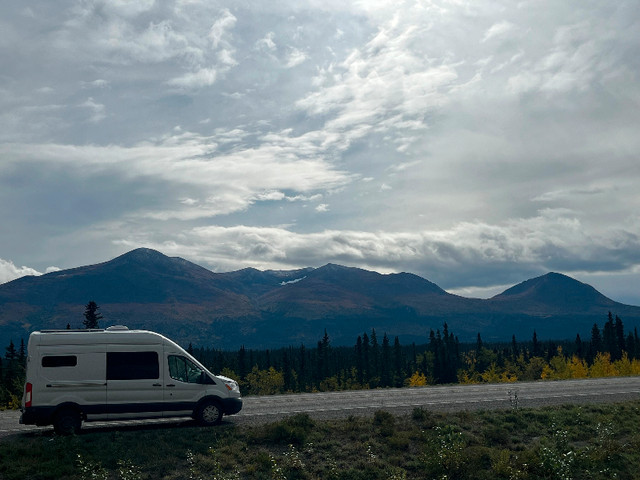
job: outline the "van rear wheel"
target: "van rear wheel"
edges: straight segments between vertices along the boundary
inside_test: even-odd
[[[210,426],[220,424],[222,420],[223,414],[222,410],[219,403],[215,401],[211,400],[212,401],[207,401],[201,405],[197,412],[195,416],[198,423],[205,426]]]
[[[68,435],[77,434],[80,432],[82,419],[81,418],[80,412],[72,408],[64,408],[57,412],[53,420],[54,431],[59,435]]]

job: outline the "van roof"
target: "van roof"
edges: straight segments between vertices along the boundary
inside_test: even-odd
[[[127,327],[119,326],[102,329],[78,329],[46,330],[36,331],[31,334],[28,342],[33,345],[58,345],[71,344],[75,345],[98,344],[145,344],[147,345],[169,343],[174,345],[174,342],[155,332],[143,330],[129,330]]]

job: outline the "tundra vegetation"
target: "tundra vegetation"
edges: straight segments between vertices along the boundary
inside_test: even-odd
[[[433,384],[507,382],[522,380],[541,380],[636,375],[640,375],[640,342],[637,329],[626,333],[621,319],[610,312],[603,326],[593,325],[590,340],[583,340],[577,334],[575,340],[555,341],[539,341],[534,330],[531,340],[517,342],[515,336],[507,343],[484,343],[479,334],[475,343],[461,344],[445,323],[442,330],[430,331],[428,343],[421,345],[401,345],[397,336],[392,342],[385,332],[380,342],[376,330],[358,336],[353,347],[332,346],[327,331],[314,349],[303,345],[273,350],[248,350],[243,347],[234,352],[189,345],[188,350],[209,369],[239,381],[243,395],[266,395],[270,394],[396,387],[409,387]],[[24,339],[17,348],[12,341],[6,348],[4,359],[0,359],[0,408],[18,408],[23,389],[26,353]]]
[[[351,417],[342,420],[318,421],[305,414],[298,414],[277,422],[254,426],[234,425],[231,420],[216,428],[202,428],[191,422],[142,428],[111,428],[86,431],[79,436],[59,437],[47,429],[0,440],[0,477],[4,480],[59,480],[107,479],[112,480],[254,479],[259,480],[325,479],[348,480],[406,479],[594,479],[636,479],[640,469],[640,401],[613,404],[551,407],[535,409],[523,409],[505,399],[505,410],[450,413],[434,413],[424,409],[415,409],[411,415],[399,416],[380,410],[371,417]]]

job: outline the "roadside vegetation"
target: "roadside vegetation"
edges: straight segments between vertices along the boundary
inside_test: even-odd
[[[621,318],[610,313],[602,327],[593,324],[590,340],[582,340],[578,334],[574,340],[558,341],[539,341],[534,330],[531,340],[519,341],[514,337],[507,343],[484,343],[479,334],[475,343],[462,345],[444,323],[442,330],[430,331],[428,344],[401,345],[397,337],[392,341],[385,332],[380,341],[375,330],[358,336],[353,347],[332,346],[327,331],[314,349],[304,346],[267,350],[252,350],[224,351],[213,348],[189,346],[188,350],[214,373],[220,373],[239,381],[243,395],[264,395],[286,393],[422,386],[431,384],[486,383],[597,377],[640,375],[640,342],[637,329],[626,333]],[[18,408],[23,389],[26,353],[24,338],[17,347],[11,342],[0,361],[0,408]],[[101,319],[94,301],[87,304],[87,327],[97,326],[96,316]]]
[[[412,415],[395,416],[385,411],[377,411],[372,418],[352,417],[343,420],[317,421],[302,413],[281,421],[252,427],[229,424],[211,428],[198,427],[194,424],[158,425],[140,429],[112,428],[85,432],[78,436],[58,437],[50,431],[22,434],[0,441],[0,478],[4,480],[89,479],[129,480],[236,479],[279,480],[306,479],[365,480],[390,479],[636,479],[640,470],[640,401],[615,404],[551,407],[536,409],[521,409],[513,403],[504,410],[451,413],[447,414],[415,409]]]

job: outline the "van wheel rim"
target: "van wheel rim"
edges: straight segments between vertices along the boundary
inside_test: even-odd
[[[218,408],[214,405],[206,405],[202,412],[202,419],[208,423],[215,423],[217,420],[219,416],[219,412]]]

